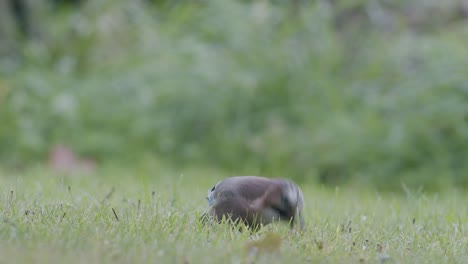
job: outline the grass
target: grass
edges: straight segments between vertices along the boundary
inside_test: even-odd
[[[290,232],[285,224],[267,226],[257,233],[239,232],[225,225],[203,225],[196,220],[206,208],[205,193],[217,180],[228,175],[214,171],[195,169],[178,171],[156,166],[143,168],[125,169],[112,167],[102,168],[90,175],[72,174],[67,175],[50,171],[44,168],[33,168],[20,172],[0,171],[0,254],[3,258],[0,263],[280,263],[468,263],[468,195],[457,192],[450,192],[429,194],[408,191],[404,194],[380,194],[367,189],[332,189],[306,184],[302,185],[306,201],[305,213],[307,229],[303,234]]]

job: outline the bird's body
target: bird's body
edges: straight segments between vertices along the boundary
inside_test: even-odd
[[[256,227],[260,225],[265,225],[275,221],[289,221],[292,227],[297,220],[302,230],[304,223],[302,216],[303,202],[303,196],[302,192],[298,186],[290,180],[282,179],[272,179],[255,176],[235,176],[223,180],[219,182],[208,191],[208,200],[210,208],[207,214],[220,220],[225,217],[234,221],[241,221],[250,227]]]

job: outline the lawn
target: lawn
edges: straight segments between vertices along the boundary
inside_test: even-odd
[[[397,194],[381,193],[367,189],[337,188],[323,187],[310,184],[300,184],[304,192],[306,204],[305,210],[306,230],[302,233],[288,231],[287,225],[279,224],[267,226],[256,233],[241,232],[226,225],[203,225],[197,220],[207,207],[205,199],[206,191],[218,180],[229,175],[218,171],[197,169],[176,170],[154,165],[134,168],[106,167],[90,174],[69,174],[54,172],[42,167],[13,172],[0,169],[0,263],[255,263],[468,263],[468,194],[455,191],[427,194],[422,191],[408,191]]]

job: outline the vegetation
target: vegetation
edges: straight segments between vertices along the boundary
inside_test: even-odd
[[[207,204],[203,197],[207,188],[220,179],[220,172],[194,169],[176,172],[152,163],[134,169],[106,167],[94,174],[86,175],[79,174],[67,175],[36,168],[20,173],[0,171],[0,255],[7,256],[10,263],[233,263],[466,263],[468,255],[468,198],[458,192],[443,193],[438,195],[427,195],[417,192],[408,192],[406,196],[353,191],[339,188],[334,190],[306,185],[303,189],[305,197],[306,229],[304,233],[290,232],[286,224],[274,224],[266,226],[257,233],[240,232],[226,225],[202,225],[197,219],[206,209]]]
[[[11,53],[2,57],[0,80],[0,158],[4,166],[26,166],[44,159],[53,144],[64,143],[83,155],[94,158],[100,163],[125,161],[130,163],[150,155],[183,166],[194,164],[225,169],[232,172],[290,177],[331,184],[350,182],[393,190],[406,186],[439,189],[451,186],[468,187],[468,91],[467,87],[468,33],[463,7],[456,1],[364,1],[293,1],[289,4],[278,1],[145,1],[81,1],[81,5],[50,9],[34,8],[37,35],[26,38],[19,36],[3,44],[14,43]]]
[[[146,0],[14,0],[0,0],[0,254],[13,263],[384,263],[468,263],[468,177],[468,8],[457,0],[434,1],[324,0],[309,1],[227,0],[206,1]],[[306,230],[301,234],[281,224],[268,225],[255,234],[223,224],[203,225],[198,219],[208,206],[203,196],[215,182],[233,174],[289,177],[297,181],[304,191]]]

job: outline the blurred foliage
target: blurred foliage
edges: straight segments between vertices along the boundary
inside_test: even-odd
[[[1,62],[0,89],[0,157],[4,164],[22,164],[43,159],[53,144],[66,143],[80,153],[101,160],[138,160],[141,156],[150,154],[185,165],[194,163],[226,168],[234,172],[255,172],[275,176],[287,175],[298,180],[310,178],[329,184],[351,182],[395,190],[402,185],[435,188],[443,186],[468,186],[468,26],[466,1],[372,1],[368,0],[342,1],[240,1],[228,0],[206,1],[97,1],[84,1],[78,6],[40,10],[37,24],[39,37],[19,40],[18,56],[7,55]]]

